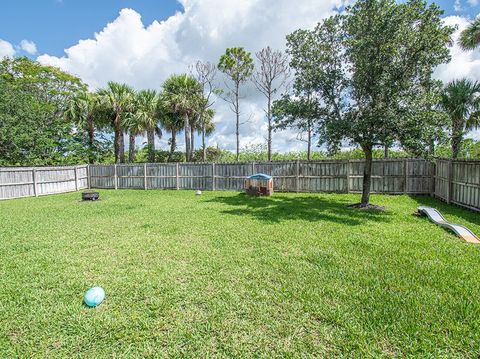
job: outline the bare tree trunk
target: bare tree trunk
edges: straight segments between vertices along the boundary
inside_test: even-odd
[[[184,118],[184,123],[185,143],[185,157],[187,162],[191,161],[190,160],[190,149],[191,141],[190,134],[191,136],[189,121],[188,115],[185,115]]]
[[[205,142],[205,124],[203,124],[202,127],[202,160],[204,163],[206,160],[206,151],[207,153]]]
[[[271,92],[269,92],[268,97],[267,111],[268,129],[268,138],[267,142],[268,154],[268,161],[272,161],[272,123],[271,104]]]
[[[135,161],[136,154],[135,151],[135,137],[130,131],[129,136],[129,150],[128,159],[129,163],[134,163]]]
[[[176,131],[172,131],[171,135],[170,152],[168,159],[168,162],[171,162],[173,158],[173,155],[175,151],[176,147]]]
[[[148,162],[153,163],[155,162],[155,130],[154,128],[150,128],[147,132],[147,136],[148,156]]]
[[[372,152],[372,146],[368,146],[364,147],[362,146],[365,156],[365,163],[363,179],[363,186],[361,202],[361,207],[365,207],[369,204],[370,192],[371,183],[372,161],[373,163]]]
[[[123,131],[123,130],[120,129],[120,161],[121,163],[125,163],[125,138],[124,140],[125,135]]]
[[[435,155],[435,142],[433,138],[430,142],[429,148],[429,152],[432,157]]]
[[[122,137],[123,133],[120,126],[120,116],[116,115],[114,122],[114,145],[115,159],[115,163],[120,163],[122,162],[121,153],[121,148],[123,144]]]
[[[384,145],[384,158],[387,159],[389,155],[389,147],[388,145]]]
[[[311,159],[311,147],[312,131],[310,122],[309,121],[307,132],[307,160],[310,161]]]
[[[95,147],[94,140],[95,132],[94,123],[94,119],[91,117],[89,117],[88,122],[88,127],[89,147],[89,163],[93,165],[95,157],[94,155]]]
[[[457,159],[460,151],[462,138],[461,132],[462,131],[456,127],[458,126],[454,126],[452,130],[452,137],[451,141],[452,145],[452,157],[453,159]]]
[[[193,126],[192,125],[190,129],[191,133],[191,137],[190,158],[193,160],[195,149],[195,141],[194,136],[195,138],[195,130]]]
[[[275,94],[284,86],[285,86],[290,73],[288,63],[289,60],[288,55],[284,54],[280,51],[274,51],[268,45],[267,47],[255,53],[255,55],[258,61],[258,66],[256,70],[253,74],[253,81],[258,90],[266,97],[267,103],[266,109],[264,109],[267,116],[268,133],[267,134],[267,157],[268,161],[272,161],[272,106],[272,102]]]
[[[238,163],[240,155],[240,150],[239,131],[239,118],[240,114],[239,107],[239,85],[237,82],[236,87],[235,99],[236,103],[235,107],[236,111],[236,160]]]

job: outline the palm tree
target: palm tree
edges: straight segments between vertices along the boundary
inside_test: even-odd
[[[159,108],[160,118],[160,124],[166,131],[171,133],[171,137],[169,141],[170,145],[170,151],[168,159],[169,162],[172,161],[173,157],[176,147],[176,135],[180,132],[184,125],[183,119],[176,114],[167,111],[162,108],[161,103]]]
[[[464,50],[472,50],[480,46],[480,17],[477,17],[474,21],[470,23],[466,29],[462,31],[459,42],[461,46]]]
[[[114,139],[115,155],[115,163],[125,163],[124,144],[124,138],[123,127],[126,115],[132,109],[134,102],[134,90],[126,84],[121,84],[113,82],[108,82],[107,87],[99,91],[100,100],[112,113],[112,126],[114,129],[115,141]]]
[[[197,115],[192,117],[190,122],[191,136],[191,153],[193,154],[195,150],[194,140],[195,136],[195,132],[202,136],[202,146],[203,152],[202,157],[202,161],[205,161],[206,155],[205,141],[205,137],[213,133],[215,126],[212,120],[215,113],[213,109],[207,108],[206,103],[204,104],[200,104]]]
[[[175,115],[183,119],[183,128],[185,136],[185,147],[186,161],[190,161],[192,157],[192,147],[190,121],[199,111],[199,107],[203,98],[202,90],[199,82],[192,77],[186,74],[182,74],[180,75],[173,75],[164,82],[162,96],[162,105],[167,112]]]
[[[144,133],[145,131],[145,126],[141,118],[137,115],[137,111],[136,107],[134,110],[125,114],[124,121],[122,126],[128,133],[129,137],[128,158],[128,163],[135,163],[136,154],[135,143],[136,137]]]
[[[136,96],[136,103],[135,116],[138,123],[142,125],[147,134],[148,158],[149,163],[155,162],[155,135],[162,136],[162,132],[158,124],[159,120],[158,107],[159,98],[155,90],[140,90]]]
[[[88,92],[88,90],[81,91],[69,102],[66,114],[68,119],[78,124],[80,127],[85,128],[88,134],[89,156],[89,163],[94,163],[95,155],[94,157],[95,147],[95,117],[98,107],[98,98],[94,93]]]
[[[457,158],[459,153],[462,139],[465,132],[476,128],[480,127],[480,83],[471,81],[467,79],[463,79],[450,82],[443,91],[441,98],[441,107],[445,113],[449,116],[451,123],[452,158]]]
[[[202,138],[202,161],[205,162],[206,160],[206,153],[207,151],[205,141],[206,137],[210,135],[214,132],[215,128],[215,124],[213,121],[213,119],[215,112],[213,109],[207,109],[203,114],[202,118],[200,120],[200,124],[199,133],[201,134]]]

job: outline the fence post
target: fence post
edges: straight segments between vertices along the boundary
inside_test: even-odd
[[[430,196],[435,197],[435,193],[436,177],[436,160],[431,163],[430,168],[431,183],[430,186]]]
[[[255,161],[253,161],[252,164],[252,175],[255,174]]]
[[[385,194],[386,192],[385,187],[386,189],[386,173],[385,175],[386,169],[386,161],[384,158],[382,161],[382,193]]]
[[[216,182],[215,175],[215,163],[212,163],[212,190],[215,191],[216,185],[215,180]]]
[[[403,193],[405,194],[407,193],[407,189],[408,173],[408,160],[406,159],[404,159],[403,162],[404,179],[403,186]]]
[[[77,166],[74,166],[74,172],[75,186],[75,190],[77,193],[78,189],[78,179]]]
[[[453,187],[452,178],[452,160],[450,159],[448,160],[447,181],[447,197],[446,199],[448,204],[450,204],[452,199],[452,191]]]
[[[299,181],[300,166],[300,162],[297,158],[296,163],[296,191],[298,194],[300,186]]]
[[[118,181],[117,168],[117,164],[114,164],[114,189],[117,190],[118,188],[118,183],[117,179]]]
[[[179,190],[179,164],[177,161],[176,166],[176,189]]]
[[[350,191],[350,161],[351,160],[347,159],[346,164],[346,193],[348,194]]]
[[[90,189],[91,187],[91,177],[90,168],[90,164],[87,164],[86,171],[87,169],[87,188]]]
[[[34,196],[37,197],[38,197],[37,183],[36,176],[36,168],[32,168],[32,172],[33,186]]]
[[[144,163],[144,189],[147,190],[147,165],[148,164]]]

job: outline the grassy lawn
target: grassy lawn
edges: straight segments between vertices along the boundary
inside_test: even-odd
[[[193,191],[101,191],[102,200],[95,203],[80,203],[78,193],[0,202],[0,357],[62,356],[67,357],[155,356],[166,357],[250,357],[379,356],[479,357],[480,353],[480,246],[463,243],[452,234],[413,213],[419,204],[436,206],[450,221],[466,225],[476,233],[480,233],[480,215],[426,197],[374,196],[371,202],[388,207],[385,213],[360,211],[344,207],[358,200],[358,195],[277,194],[270,198],[249,198],[235,192],[207,192],[196,198]],[[93,285],[105,287],[107,299],[95,310],[81,304],[84,292]]]

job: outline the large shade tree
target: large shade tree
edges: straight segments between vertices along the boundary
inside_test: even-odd
[[[4,58],[0,63],[0,165],[47,165],[63,163],[71,158],[70,146],[73,140],[75,123],[66,116],[69,105],[78,92],[83,90],[84,86],[78,78],[53,67],[44,65],[26,58]]]
[[[162,108],[168,113],[167,117],[177,118],[179,117],[183,119],[183,127],[185,138],[185,155],[186,161],[192,160],[191,136],[192,134],[190,126],[193,117],[197,116],[200,111],[202,105],[205,100],[203,96],[202,89],[198,81],[194,78],[186,74],[173,75],[164,82],[161,96]]]
[[[448,116],[450,120],[452,158],[457,158],[460,151],[460,148],[465,132],[475,129],[480,127],[480,83],[465,79],[453,81],[447,84],[442,94],[440,105],[443,110]]]
[[[443,13],[437,5],[418,0],[411,0],[401,3],[391,0],[360,0],[345,9],[344,13],[326,19],[313,30],[299,30],[288,36],[288,51],[292,57],[291,65],[294,70],[298,86],[302,91],[314,93],[319,100],[318,105],[324,115],[318,120],[318,130],[322,141],[334,148],[346,142],[359,146],[365,154],[362,197],[358,207],[368,207],[370,195],[373,149],[393,140],[400,141],[404,145],[422,145],[417,141],[412,141],[404,137],[405,122],[415,123],[423,121],[425,108],[423,99],[433,87],[432,72],[436,66],[449,60],[449,44],[453,28],[444,25],[441,17]]]
[[[125,163],[124,140],[124,130],[123,125],[129,112],[133,109],[135,96],[134,90],[129,86],[125,84],[121,84],[114,82],[108,82],[107,87],[98,91],[99,98],[104,108],[111,112],[111,122],[114,132],[114,141],[115,163]]]

